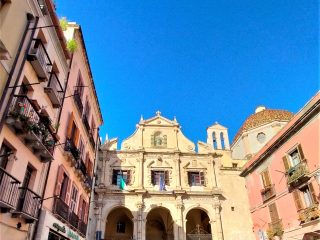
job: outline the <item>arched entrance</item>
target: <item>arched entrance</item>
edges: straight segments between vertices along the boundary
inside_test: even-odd
[[[105,231],[105,240],[131,240],[133,237],[133,221],[132,223],[133,216],[131,212],[127,208],[123,207],[119,207],[114,209],[108,214]]]
[[[146,240],[173,240],[174,238],[173,229],[173,225],[174,223],[171,215],[169,210],[165,208],[159,207],[151,210],[148,214],[146,220],[147,218],[146,227]]]
[[[204,211],[200,209],[192,209],[187,213],[186,218],[187,222],[186,223],[186,228],[187,240],[210,240],[212,239],[211,230],[210,219],[207,213]]]

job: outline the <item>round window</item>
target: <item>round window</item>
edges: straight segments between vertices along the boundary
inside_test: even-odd
[[[257,139],[260,143],[262,143],[266,140],[266,136],[265,133],[261,132],[259,134],[258,132]]]

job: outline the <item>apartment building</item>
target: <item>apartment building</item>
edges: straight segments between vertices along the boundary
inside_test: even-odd
[[[94,175],[93,170],[99,135],[99,126],[103,123],[85,45],[80,25],[69,23],[67,29],[61,29],[52,0],[25,0],[23,1],[1,1],[0,10],[1,27],[0,44],[1,65],[0,70],[1,83],[0,130],[0,236],[8,236],[12,239],[86,239],[90,195]]]
[[[291,240],[296,239],[307,240],[320,239],[320,212],[319,208],[320,194],[319,190],[320,186],[320,154],[319,149],[320,143],[319,139],[320,135],[320,93],[318,92],[268,143],[245,165],[241,174],[246,180],[246,185],[249,198],[251,215],[253,220],[253,228],[257,239],[286,239]]]
[[[68,62],[70,57],[66,47],[66,43],[51,1],[33,1],[1,1],[0,9],[1,29],[1,60],[0,75],[1,79],[0,134],[0,236],[8,236],[12,239],[26,239],[31,237],[35,225],[39,219],[39,209],[43,202],[46,178],[50,163],[54,158],[54,149],[60,138],[57,129],[68,72]]]
[[[90,199],[93,183],[96,154],[99,142],[99,128],[102,123],[102,117],[98,101],[81,28],[77,23],[69,23],[64,33],[68,41],[74,41],[75,50],[72,55],[71,59],[70,72],[65,93],[63,106],[60,119],[58,133],[60,137],[60,142],[57,146],[55,152],[55,159],[51,164],[44,199],[43,208],[42,210],[36,239],[85,239],[87,230]]]

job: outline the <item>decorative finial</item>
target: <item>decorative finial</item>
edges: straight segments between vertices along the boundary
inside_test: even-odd
[[[161,114],[162,113],[158,110],[156,113],[157,116],[160,116]]]
[[[105,141],[106,144],[108,141],[108,134],[106,134]]]
[[[141,115],[140,119],[140,123],[144,120],[143,117],[142,113]]]
[[[174,116],[174,120],[172,121],[177,122],[176,116]]]
[[[218,124],[218,121],[215,121],[215,124]]]

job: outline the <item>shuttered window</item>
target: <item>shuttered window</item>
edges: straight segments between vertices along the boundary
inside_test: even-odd
[[[269,205],[269,210],[271,222],[275,222],[279,220],[279,217],[276,205],[277,204],[273,203]]]
[[[70,203],[70,207],[71,211],[76,212],[76,208],[77,200],[78,192],[77,188],[73,185],[72,187],[71,198]]]
[[[264,188],[265,187],[269,187],[271,185],[271,181],[269,172],[270,171],[266,170],[262,172],[261,175]]]
[[[300,190],[296,190],[292,192],[292,194],[297,210],[298,211],[302,209],[303,209],[303,204],[301,200],[300,194]]]
[[[312,200],[313,204],[317,204],[318,202],[317,196],[314,190],[312,183],[309,183],[308,188],[309,186],[310,193]]]

